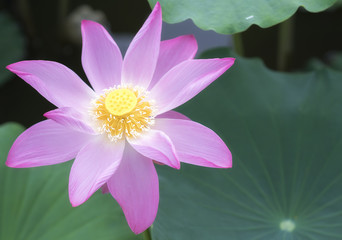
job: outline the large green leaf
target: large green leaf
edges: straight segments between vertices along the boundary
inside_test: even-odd
[[[11,75],[9,71],[5,69],[6,65],[10,64],[21,59],[24,54],[24,39],[20,31],[18,26],[8,14],[4,11],[0,12],[0,53],[0,86],[7,80],[8,80]]]
[[[128,239],[126,240],[139,239],[130,230],[119,206],[109,194],[103,195],[99,192],[95,194],[84,204],[76,208],[72,208],[69,202],[67,192],[68,173],[70,169],[70,164],[64,164],[45,167],[26,169],[13,169],[6,167],[4,163],[9,149],[14,140],[24,128],[14,123],[9,123],[0,126],[0,157],[1,161],[0,168],[0,239],[7,240],[73,240],[77,239],[88,240],[100,239],[103,240],[110,240],[114,239],[121,240]]]
[[[158,0],[161,4],[163,11],[163,18],[166,22],[175,23],[183,21],[187,19],[192,19],[197,26],[205,30],[213,30],[219,33],[226,34],[232,34],[244,31],[253,24],[266,28],[279,23],[287,19],[294,14],[297,9],[301,6],[312,12],[317,12],[322,11],[331,6],[337,1],[335,0],[243,0],[239,1],[235,0]],[[156,4],[157,0],[148,0],[152,8]]]
[[[183,164],[180,172],[163,166],[158,168],[160,179],[161,198],[158,215],[152,230],[155,240],[221,239],[238,240],[277,240],[283,239],[336,240],[342,237],[342,73],[327,69],[314,72],[298,74],[287,74],[270,71],[258,60],[238,58],[234,66],[210,87],[181,109],[185,114],[215,130],[227,143],[233,154],[233,169],[209,169]],[[223,49],[207,53],[204,57],[220,57],[230,55]]]

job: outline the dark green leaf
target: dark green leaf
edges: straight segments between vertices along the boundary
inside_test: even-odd
[[[163,19],[169,23],[176,23],[191,18],[199,28],[206,30],[213,30],[219,33],[226,34],[232,34],[244,31],[253,24],[255,24],[263,28],[269,27],[279,23],[287,19],[294,14],[299,7],[302,6],[311,12],[317,12],[322,11],[333,5],[337,0],[272,0],[245,0],[241,1],[231,0],[158,0],[161,4],[163,11]],[[157,0],[148,0],[152,8],[156,4]]]
[[[203,123],[217,132],[227,143],[233,154],[233,169],[209,169],[183,164],[180,172],[163,166],[158,168],[160,179],[161,199],[158,215],[153,227],[153,236],[155,240],[175,239],[180,240],[196,239],[235,240],[334,240],[341,239],[342,233],[342,84],[342,73],[327,69],[309,73],[287,74],[270,71],[257,59],[238,58],[234,66],[210,87],[183,107],[181,111],[196,121]],[[232,55],[223,49],[205,53],[205,57],[220,57]]]

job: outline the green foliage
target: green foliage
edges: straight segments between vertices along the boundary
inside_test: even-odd
[[[317,58],[313,58],[309,60],[305,67],[306,70],[318,70],[324,68],[331,68],[338,71],[342,71],[342,53],[340,52],[332,52],[334,53],[330,53],[326,58],[326,61],[324,62],[321,60]]]
[[[226,34],[232,34],[244,31],[253,24],[255,24],[263,28],[269,27],[284,21],[293,15],[297,9],[301,6],[311,12],[317,12],[322,11],[333,5],[337,1],[335,0],[262,0],[245,0],[241,1],[231,0],[159,0],[163,10],[163,18],[166,22],[175,23],[191,18],[199,28],[206,30],[213,30],[219,33]],[[157,0],[148,0],[152,8],[156,4]]]
[[[63,164],[45,167],[26,169],[12,169],[5,166],[5,159],[11,145],[17,136],[23,131],[23,127],[17,124],[12,123],[8,123],[0,126],[0,190],[1,194],[0,201],[0,239],[9,240],[73,240],[77,239],[88,240],[100,239],[103,240],[125,240],[140,239],[132,233],[127,224],[121,209],[114,199],[109,194],[103,195],[99,192],[95,194],[84,204],[76,208],[72,208],[69,202],[67,193],[68,181],[68,173],[70,169],[70,164]]]
[[[158,168],[160,179],[161,200],[158,215],[152,229],[153,240],[173,239],[182,240],[194,239],[237,240],[262,240],[267,239],[278,240],[333,240],[340,239],[342,235],[342,213],[341,209],[342,197],[342,73],[329,69],[322,69],[314,72],[287,74],[270,71],[259,60],[238,58],[234,66],[211,86],[180,109],[193,120],[198,121],[212,128],[225,140],[233,154],[233,169],[209,169],[183,164],[180,172],[163,166]],[[223,49],[204,53],[204,57],[221,57],[234,55]],[[291,224],[286,224],[287,219],[295,223],[295,228],[291,230]],[[285,230],[281,230],[280,223],[285,220]]]
[[[18,26],[8,14],[4,12],[0,12],[0,53],[0,86],[9,79],[11,75],[9,71],[5,68],[7,65],[19,60],[24,56],[25,48],[25,43],[24,38],[21,33]]]

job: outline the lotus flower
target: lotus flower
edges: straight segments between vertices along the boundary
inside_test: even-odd
[[[137,234],[142,232],[152,224],[156,216],[159,202],[159,191],[158,178],[153,162],[180,169],[180,162],[207,167],[228,168],[232,166],[231,153],[219,136],[209,129],[172,110],[192,98],[227,70],[234,62],[234,58],[195,60],[193,58],[197,50],[197,43],[193,36],[182,36],[169,40],[160,42],[162,19],[160,3],[157,3],[149,17],[132,41],[123,60],[118,47],[106,30],[98,23],[86,20],[82,21],[82,65],[92,88],[88,87],[76,74],[65,66],[53,61],[23,61],[9,65],[8,69],[20,77],[58,108],[43,115],[48,119],[34,125],[21,134],[16,140],[10,150],[6,164],[10,167],[19,168],[33,167],[61,163],[75,158],[69,175],[69,196],[72,206],[77,206],[83,203],[95,192],[102,187],[115,198],[122,208],[128,223],[133,232]]]

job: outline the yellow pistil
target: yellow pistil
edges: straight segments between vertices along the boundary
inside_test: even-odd
[[[138,88],[134,89],[127,87],[116,86],[118,87],[106,90],[105,93],[93,102],[94,106],[92,113],[97,128],[100,133],[105,133],[111,141],[115,141],[125,136],[128,137],[137,137],[144,131],[148,130],[154,122],[153,106],[150,101],[146,101],[146,93]]]
[[[108,94],[105,99],[105,106],[108,111],[112,114],[116,116],[121,116],[131,112],[135,107],[137,103],[137,98],[136,96],[131,90],[127,89],[115,89]]]

